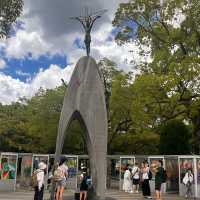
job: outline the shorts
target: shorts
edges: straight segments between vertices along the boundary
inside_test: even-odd
[[[139,183],[139,179],[134,179],[132,180],[133,184],[134,185],[138,185]]]
[[[66,181],[67,180],[63,179],[56,182],[57,188],[58,186],[61,187],[65,187],[66,185]]]
[[[80,187],[80,191],[88,191],[88,187],[84,186],[86,187]]]
[[[155,183],[155,190],[160,191],[161,191],[161,189],[162,183]]]

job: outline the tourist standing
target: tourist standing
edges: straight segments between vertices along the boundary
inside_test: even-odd
[[[131,174],[131,170],[128,165],[127,165],[125,169],[124,177],[123,188],[124,191],[130,193],[132,193],[132,187]]]
[[[192,169],[188,169],[183,179],[183,183],[185,184],[186,188],[186,192],[185,197],[188,198],[192,197],[192,184],[194,180],[194,175],[193,177]]]
[[[82,173],[80,179],[81,179],[80,190],[80,200],[85,200],[87,199],[88,186],[87,181],[87,177],[85,173]],[[84,195],[84,199],[83,198]]]
[[[133,192],[138,193],[139,193],[139,187],[140,175],[140,171],[138,163],[135,163],[135,164],[132,170],[132,174],[133,188]]]
[[[62,157],[60,160],[60,162],[57,168],[58,169],[55,169],[54,173],[53,178],[56,183],[56,200],[63,200],[63,198],[64,188],[65,188],[68,175],[68,168],[66,164],[65,163],[67,159],[66,157]]]
[[[165,181],[164,179],[165,173],[163,166],[163,161],[161,160],[159,160],[155,170],[155,186],[156,196],[156,200],[161,200],[162,196],[162,183],[166,182]]]
[[[143,162],[141,170],[141,177],[142,187],[142,191],[144,198],[152,199],[151,194],[149,180],[151,179],[152,175],[147,161],[146,161],[144,162]]]
[[[34,188],[35,192],[34,196],[34,200],[43,200],[44,186],[44,174],[46,173],[44,173],[47,167],[47,166],[44,162],[40,162],[38,165],[38,169],[35,171],[33,176],[35,176],[37,184],[36,182],[36,184]]]

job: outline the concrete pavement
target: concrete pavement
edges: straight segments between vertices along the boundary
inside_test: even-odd
[[[34,195],[33,191],[19,191],[15,192],[7,192],[9,193],[1,192],[0,195],[0,200],[33,200],[33,195]],[[115,200],[140,200],[144,199],[141,194],[128,194],[121,191],[110,190],[106,192],[106,196]],[[177,195],[168,194],[162,199],[165,200],[182,200],[186,198],[182,198]],[[72,191],[66,191],[65,194],[65,199],[63,200],[74,200],[74,196]],[[47,192],[45,192],[44,200],[48,200],[49,198],[49,193]]]

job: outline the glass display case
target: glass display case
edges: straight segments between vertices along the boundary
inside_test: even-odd
[[[3,191],[15,191],[16,187],[17,170],[18,154],[12,153],[1,153],[0,162],[0,190]]]

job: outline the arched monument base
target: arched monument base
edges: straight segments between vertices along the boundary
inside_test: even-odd
[[[56,147],[55,162],[59,161],[63,146],[65,134],[72,120],[77,119],[80,123],[84,131],[84,136],[86,141],[90,162],[92,181],[94,192],[91,192],[90,200],[105,200],[106,178],[106,174],[107,170],[106,166],[107,144],[107,115],[104,92],[104,88],[103,84],[101,80],[100,73],[97,65],[95,61],[92,57],[86,56],[81,58],[80,59],[75,68],[66,92],[63,103],[63,107],[61,113],[59,124]]]

